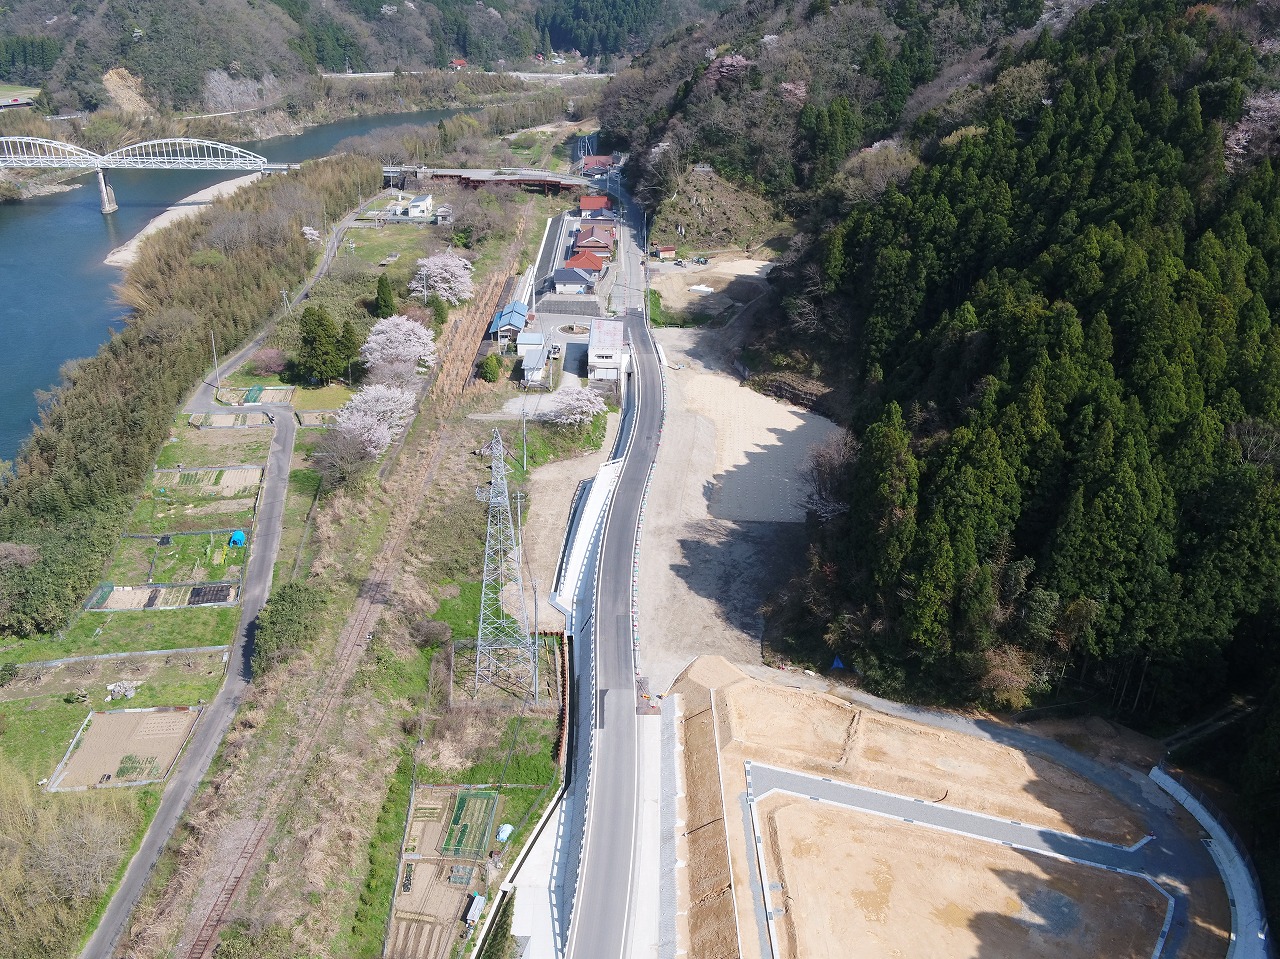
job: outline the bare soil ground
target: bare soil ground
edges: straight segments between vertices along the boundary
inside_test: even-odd
[[[163,778],[168,772],[199,715],[199,710],[180,707],[140,711],[94,713],[88,726],[80,736],[66,765],[50,784],[50,789],[70,789],[95,786],[104,775],[110,775],[112,784],[128,781],[149,781]],[[127,763],[126,757],[135,757]]]
[[[774,265],[767,261],[747,259],[713,259],[706,265],[691,265],[683,268],[664,266],[653,271],[651,275],[651,287],[660,293],[664,308],[681,313],[718,315],[736,304],[740,305],[754,299],[768,289],[766,277]],[[709,288],[712,292],[690,289],[693,287]]]
[[[726,745],[730,742],[783,766],[931,802],[939,801],[945,793],[948,805],[1123,845],[1135,842],[1145,834],[1144,822],[1106,791],[1059,766],[992,742],[913,723],[818,694],[747,679],[720,689]]]
[[[837,428],[829,420],[749,390],[729,370],[727,355],[740,333],[735,326],[725,330],[657,330],[656,335],[671,368],[667,368],[668,408],[641,544],[640,616],[642,668],[656,690],[664,690],[693,657],[702,654],[722,655],[738,664],[759,664],[763,626],[760,609],[770,593],[782,586],[803,555],[806,540],[800,471],[811,447]]]
[[[776,793],[759,803],[771,881],[784,887],[776,895],[786,904],[785,916],[775,925],[779,933],[778,956],[808,959],[844,959],[855,941],[862,959],[888,959],[902,956],[1065,959],[1072,956],[1114,959],[1148,959],[1164,919],[1166,900],[1146,880],[1026,853],[970,838],[929,830]]]
[[[748,759],[932,802],[946,797],[946,805],[1113,842],[1133,842],[1145,832],[1145,821],[1107,792],[1058,765],[991,742],[911,723],[817,692],[772,684],[749,677],[720,657],[698,658],[674,684],[681,715],[683,797],[678,804],[679,942],[694,956],[759,955],[758,891],[748,882],[754,850],[738,800],[746,792],[744,761]],[[852,940],[869,956],[1096,957],[1149,956],[1164,918],[1165,899],[1144,881],[833,807],[783,798],[761,803],[772,882],[782,882],[773,904],[787,906],[777,925],[784,947],[780,955],[803,957],[845,956]]]

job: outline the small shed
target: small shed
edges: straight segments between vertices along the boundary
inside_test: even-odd
[[[431,216],[434,206],[434,200],[432,195],[426,195],[416,196],[408,203],[406,215],[411,218],[427,218]]]
[[[523,362],[523,379],[526,384],[541,384],[547,382],[547,371],[549,366],[551,351],[550,347],[543,347],[526,355]]]
[[[447,204],[442,204],[435,210],[435,223],[444,225],[453,223],[454,218],[454,212],[453,207]]]
[[[676,246],[659,246],[655,248],[658,259],[663,261],[676,259]]]
[[[515,337],[516,354],[524,357],[543,348],[546,339],[542,333],[528,330],[524,330]]]
[[[242,530],[236,530],[231,535],[228,541],[229,547],[243,547],[246,542],[246,533]]]

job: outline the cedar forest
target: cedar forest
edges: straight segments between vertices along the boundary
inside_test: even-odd
[[[817,523],[807,571],[793,585],[778,626],[796,648],[841,656],[870,687],[894,696],[1019,707],[1078,699],[1152,729],[1186,721],[1240,690],[1256,691],[1270,705],[1212,749],[1235,757],[1230,766],[1256,837],[1255,853],[1273,890],[1279,833],[1269,822],[1280,788],[1275,759],[1280,733],[1275,617],[1280,596],[1280,324],[1280,180],[1269,157],[1227,169],[1223,132],[1241,117],[1256,66],[1251,47],[1210,13],[1178,3],[1114,0],[1085,11],[1058,40],[1046,34],[1001,64],[1007,71],[1043,60],[1056,78],[1042,108],[1015,125],[995,110],[938,142],[932,161],[825,232],[816,244],[817,276],[793,268],[788,326],[773,331],[774,344],[833,361],[855,397],[827,521]]]

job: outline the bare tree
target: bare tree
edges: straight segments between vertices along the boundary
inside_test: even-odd
[[[802,478],[807,490],[806,505],[824,522],[846,511],[849,507],[842,494],[849,469],[856,460],[860,449],[859,441],[849,431],[842,431],[832,434],[811,448]]]
[[[376,458],[368,449],[360,437],[353,434],[337,430],[327,431],[312,459],[326,484],[333,487],[343,486],[363,473]]]

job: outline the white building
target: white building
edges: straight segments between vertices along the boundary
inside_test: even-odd
[[[409,203],[407,209],[407,216],[411,218],[427,218],[431,216],[434,206],[433,195],[421,195],[413,198]]]
[[[542,347],[525,355],[523,362],[523,374],[524,382],[528,384],[544,384],[549,380],[547,375],[551,351],[550,347]]]
[[[589,334],[587,366],[589,379],[618,381],[629,366],[629,352],[625,341],[624,324],[620,321],[597,318],[592,320]]]
[[[545,338],[542,333],[525,329],[516,335],[515,341],[516,351],[519,356],[527,358],[531,355],[543,349],[545,344]]]

